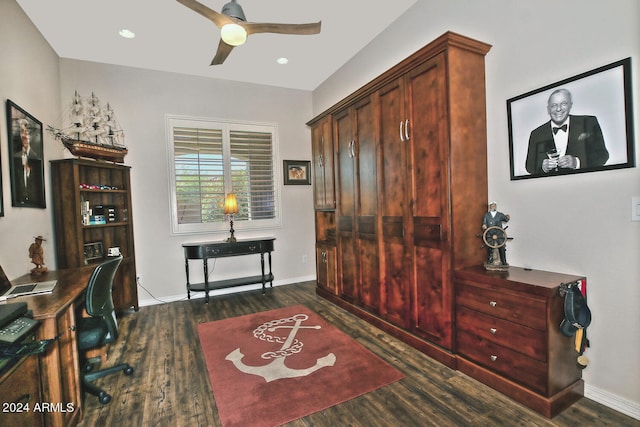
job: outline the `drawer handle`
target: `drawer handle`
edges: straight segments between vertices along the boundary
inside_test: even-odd
[[[498,357],[499,356],[493,355],[491,355],[490,358],[492,362],[493,362],[497,361]]]
[[[497,303],[498,302],[492,301],[488,304],[492,307],[496,307]]]
[[[25,404],[30,402],[31,400],[31,396],[28,392],[27,394],[24,394],[17,399],[13,402],[11,403],[18,404]]]
[[[492,334],[496,334],[497,330],[496,328],[490,328],[490,333]]]

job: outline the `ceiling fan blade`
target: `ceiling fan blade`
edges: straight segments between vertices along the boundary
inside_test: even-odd
[[[223,63],[226,59],[233,49],[233,46],[226,43],[222,40],[220,40],[217,51],[210,65],[219,65]]]
[[[319,33],[321,28],[321,21],[316,23],[298,24],[261,23],[245,22],[238,21],[238,24],[245,28],[247,34],[264,33],[292,34],[299,35],[310,35]]]
[[[226,24],[236,22],[233,18],[215,11],[200,3],[194,0],[177,0],[178,2],[191,9],[214,22],[219,28]]]

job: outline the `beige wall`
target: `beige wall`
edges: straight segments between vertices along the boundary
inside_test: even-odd
[[[124,162],[132,167],[133,209],[137,270],[140,277],[139,299],[142,305],[156,302],[153,297],[168,301],[185,297],[185,275],[181,242],[223,240],[229,233],[177,236],[170,235],[167,150],[164,118],[166,114],[273,123],[277,125],[279,137],[277,150],[281,159],[311,160],[310,132],[305,124],[311,116],[311,92],[247,84],[65,59],[60,60],[13,0],[1,0],[0,5],[0,51],[4,52],[0,66],[0,92],[3,99],[9,98],[46,124],[61,125],[65,107],[75,89],[84,94],[93,92],[113,106],[124,129],[129,152]],[[47,209],[12,208],[10,200],[8,149],[6,142],[6,127],[3,112],[0,128],[5,216],[0,219],[0,263],[11,279],[23,274],[31,268],[27,250],[35,235],[42,234],[48,239],[45,245],[45,261],[50,268],[56,268],[52,217],[49,160],[69,156],[60,143],[45,135]],[[281,161],[276,166],[282,205],[282,228],[266,230],[243,231],[241,222],[234,224],[237,237],[244,238],[267,235],[276,237],[273,269],[277,285],[315,278],[315,261],[312,186],[282,186]],[[256,256],[217,261],[212,278],[258,274],[261,264]],[[192,280],[201,280],[201,267],[194,263]]]
[[[0,71],[0,163],[4,211],[4,217],[0,217],[0,263],[8,276],[14,278],[28,272],[33,267],[28,256],[28,247],[33,241],[33,236],[42,235],[48,240],[44,244],[45,262],[49,267],[54,265],[54,255],[53,226],[51,216],[51,194],[48,159],[61,157],[62,149],[45,134],[43,145],[45,160],[45,184],[47,209],[21,208],[11,208],[9,147],[7,142],[6,99],[11,100],[44,124],[57,120],[59,109],[59,60],[55,53],[13,0],[1,0],[0,5]]]
[[[640,70],[640,2],[633,0],[569,0],[565,1],[459,0],[453,1],[419,0],[407,13],[317,89],[313,93],[314,114],[319,113],[427,43],[449,30],[474,38],[493,45],[486,58],[489,198],[497,201],[501,210],[511,214],[509,233],[515,238],[508,246],[508,259],[511,264],[545,270],[587,275],[589,305],[593,313],[593,322],[588,331],[592,347],[586,351],[591,363],[584,373],[588,396],[612,406],[622,404],[625,412],[640,418],[640,309],[640,222],[631,222],[631,197],[640,195],[640,169],[636,168],[561,177],[510,181],[506,100],[538,88],[627,57],[632,57],[635,115],[636,164],[640,132]]]
[[[306,121],[449,29],[494,45],[487,58],[487,107],[490,198],[498,201],[502,210],[511,214],[510,233],[516,238],[509,244],[509,263],[541,269],[586,275],[589,280],[589,304],[595,317],[589,331],[592,347],[586,352],[592,362],[584,372],[588,396],[640,419],[640,366],[637,362],[640,351],[640,222],[630,222],[630,197],[640,195],[640,172],[639,168],[535,180],[509,181],[506,99],[631,55],[635,87],[640,80],[637,64],[640,54],[640,4],[635,0],[583,0],[520,2],[509,0],[459,0],[448,2],[421,0],[385,32],[313,93],[239,84],[63,59],[59,72],[57,56],[12,0],[1,0],[0,5],[0,92],[2,99],[0,123],[0,148],[5,216],[0,218],[0,263],[12,279],[31,268],[26,253],[34,235],[52,236],[49,168],[46,164],[47,210],[11,208],[4,105],[8,97],[46,124],[60,123],[62,104],[73,90],[94,91],[112,101],[125,128],[131,151],[125,163],[132,165],[137,266],[143,285],[156,296],[168,300],[183,296],[184,275],[180,242],[223,238],[219,235],[181,238],[169,235],[166,150],[163,117],[165,113],[278,122],[281,159],[310,159],[310,146]],[[269,233],[277,237],[274,264],[276,279],[285,282],[314,276],[312,195],[310,187],[283,187],[284,227]],[[45,135],[46,160],[66,156],[59,143]],[[219,263],[214,274],[228,275],[247,266],[241,261],[225,266]],[[640,141],[639,129],[640,99],[634,90],[636,141]],[[53,257],[53,243],[50,239],[45,246],[47,264]],[[301,263],[301,254],[309,254],[310,265]],[[152,298],[139,288],[141,302]],[[550,19],[550,14],[557,9],[562,18]],[[565,52],[565,58],[553,56],[555,49]]]
[[[222,240],[228,236],[228,232],[202,235],[171,235],[169,185],[165,123],[165,114],[269,123],[275,123],[278,128],[278,150],[281,159],[311,159],[310,132],[305,123],[311,116],[311,92],[219,80],[80,61],[62,59],[61,64],[61,91],[63,98],[77,90],[81,93],[94,92],[111,103],[125,132],[129,153],[124,161],[132,167],[133,211],[137,269],[143,286],[155,296],[164,299],[183,298],[185,278],[182,243],[198,241]],[[315,265],[312,186],[283,186],[280,160],[277,174],[282,200],[282,228],[263,230],[243,231],[242,222],[235,222],[236,237],[276,236],[273,258],[273,271],[278,283],[315,279]],[[259,257],[242,257],[217,261],[212,278],[225,278],[231,276],[260,274]],[[193,263],[191,280],[201,281],[201,264]],[[140,300],[149,300],[150,296],[144,290],[139,289]],[[302,262],[303,254],[307,256],[306,264]]]

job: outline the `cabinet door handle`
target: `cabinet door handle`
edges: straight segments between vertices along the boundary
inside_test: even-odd
[[[493,355],[491,355],[490,358],[492,362],[493,362],[497,361],[498,357],[499,356]]]
[[[497,330],[496,328],[490,328],[490,333],[492,334],[496,334]]]
[[[409,119],[405,120],[405,128],[404,130],[405,134],[405,140],[408,141],[410,140],[409,133]]]
[[[494,301],[492,301],[488,304],[492,307],[496,307],[497,305],[498,304]]]
[[[351,150],[352,158],[354,158],[356,157],[355,148],[355,140],[352,140],[351,145]]]
[[[400,121],[400,139],[403,143],[405,141],[404,136],[403,125],[403,121]]]

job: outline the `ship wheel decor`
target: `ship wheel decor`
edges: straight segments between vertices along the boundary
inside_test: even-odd
[[[507,236],[506,229],[508,227],[491,226],[486,228],[482,234],[478,234],[478,237],[482,237],[483,243],[482,248],[488,248],[488,258],[484,265],[485,269],[495,271],[508,271],[509,265],[506,261],[506,242],[514,239]]]

